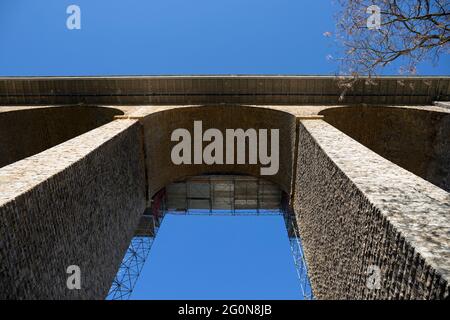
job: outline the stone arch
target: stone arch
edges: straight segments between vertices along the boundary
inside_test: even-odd
[[[148,194],[149,198],[159,190],[169,184],[184,177],[218,173],[225,174],[242,174],[260,177],[260,166],[247,164],[243,165],[208,165],[204,164],[198,165],[174,165],[170,159],[171,148],[177,143],[170,140],[171,132],[178,128],[188,129],[193,136],[193,122],[200,119],[203,124],[203,129],[216,128],[225,133],[225,129],[236,129],[241,128],[245,130],[250,128],[259,129],[279,129],[280,139],[279,169],[278,173],[272,176],[261,176],[264,178],[280,186],[288,195],[291,191],[293,172],[294,155],[296,135],[296,116],[284,111],[270,109],[265,107],[259,107],[235,105],[213,105],[211,106],[194,106],[178,108],[173,108],[152,113],[141,119],[144,127],[144,147],[146,155],[146,161],[148,184]]]
[[[320,112],[324,116],[324,120],[367,147],[385,158],[445,190],[450,192],[450,112],[438,111],[431,107],[427,108],[378,106],[348,106],[327,109]]]
[[[18,107],[8,111],[0,112],[0,151],[0,167],[10,164],[41,152],[84,133],[112,121],[116,115],[123,114],[120,110],[112,108],[89,106],[61,106],[59,107],[38,107],[32,108]]]

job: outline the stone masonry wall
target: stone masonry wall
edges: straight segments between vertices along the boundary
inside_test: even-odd
[[[29,108],[25,107],[10,111],[3,111],[0,107],[0,167],[7,165],[43,151],[95,128],[112,121],[115,115],[123,114],[119,109],[90,106],[59,106],[53,107]]]
[[[324,120],[380,155],[449,192],[450,188],[450,112],[443,112],[407,107],[369,106],[355,106],[351,107],[330,108],[320,112],[325,116]]]
[[[293,150],[295,145],[295,129],[296,123],[295,116],[286,112],[264,108],[229,105],[211,105],[213,106],[187,107],[157,112],[144,117],[142,121],[145,135],[145,145],[147,156],[146,162],[149,179],[148,183],[149,189],[149,197],[153,196],[157,191],[176,180],[190,176],[219,173],[232,174],[246,174],[260,177],[260,165],[248,164],[248,158],[246,164],[222,165],[217,164],[211,165],[204,164],[174,165],[171,159],[171,150],[178,142],[171,142],[171,134],[175,129],[184,128],[190,131],[193,139],[193,127],[194,121],[202,120],[203,132],[210,128],[219,129],[224,135],[226,129],[241,129],[246,130],[251,128],[256,130],[263,129],[279,129],[279,171],[274,175],[261,176],[264,178],[279,185],[285,192],[290,192],[292,177]],[[203,146],[207,145],[206,141]]]
[[[323,299],[441,299],[449,297],[450,257],[449,251],[450,237],[450,194],[379,156],[322,120],[306,120],[299,123],[299,144],[294,205],[313,289],[316,298]],[[371,265],[381,268],[380,289],[370,289],[367,285]]]
[[[205,107],[193,107],[148,115],[137,120],[118,119],[33,156],[0,168],[0,299],[104,299],[147,203],[146,199],[168,183],[186,176],[204,173],[241,173],[258,175],[258,166],[228,167],[222,166],[173,166],[170,161],[170,134],[174,128],[190,128],[194,120],[204,120],[204,128],[280,128],[280,173],[270,178],[287,192],[293,190],[293,201],[315,296],[320,299],[364,299],[385,298],[440,299],[449,297],[450,261],[450,194],[382,157],[322,120],[300,120],[290,113],[249,107],[220,105]],[[66,268],[70,265],[80,265],[82,274],[82,289],[71,291],[66,288]],[[369,266],[378,266],[381,271],[381,289],[368,289]],[[297,158],[293,154],[298,140]]]
[[[0,169],[0,299],[102,299],[106,296],[141,215],[145,208],[145,183],[141,128],[136,120],[116,120],[48,150]],[[69,265],[78,265],[81,269],[81,290],[69,290],[66,286],[67,276],[66,270]]]

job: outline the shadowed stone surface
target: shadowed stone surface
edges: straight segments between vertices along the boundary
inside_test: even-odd
[[[450,100],[450,77],[397,77],[393,76],[373,77],[368,82],[362,77],[347,93],[342,103],[339,98],[342,90],[339,86],[338,79],[333,76],[299,76],[223,75],[221,76],[139,76],[89,77],[0,77],[0,105],[75,104],[83,103],[90,105],[146,105],[150,104],[159,105],[214,104],[225,103],[229,104],[288,105],[300,105],[355,104],[364,103],[402,105],[426,105],[438,100],[446,101]]]
[[[301,233],[314,292],[316,298],[397,298],[436,299],[449,297],[450,257],[450,194],[410,172],[414,172],[445,189],[448,178],[448,110],[445,102],[430,106],[419,105],[449,97],[450,78],[407,78],[403,80],[415,86],[399,86],[397,78],[379,78],[377,87],[361,84],[347,98],[348,103],[392,103],[398,106],[369,109],[363,105],[335,109],[339,94],[334,78],[326,77],[251,77],[149,77],[0,79],[0,104],[77,103],[113,105],[112,109],[90,107],[48,106],[40,107],[0,107],[0,138],[6,163],[34,154],[0,169],[0,298],[103,299],[106,294],[140,218],[154,193],[174,180],[204,173],[240,173],[259,176],[260,165],[208,165],[175,166],[170,159],[170,134],[176,127],[192,130],[193,120],[203,120],[203,128],[280,129],[280,170],[276,176],[263,176],[291,194]],[[82,291],[66,290],[66,267],[73,264],[80,265],[82,272]],[[381,267],[381,289],[369,291],[367,268],[372,265]],[[330,121],[380,154],[373,152],[321,119],[320,111]],[[92,129],[111,120],[114,114],[115,120],[96,129]],[[389,161],[394,161],[411,171],[407,171]],[[420,106],[401,107],[400,103]],[[30,142],[24,126],[29,128]]]
[[[8,111],[0,111],[0,167],[4,166],[27,157],[43,151],[113,120],[115,116],[123,113],[119,110],[115,109],[90,106],[63,106],[55,108],[42,107],[40,108],[18,108]]]
[[[416,174],[445,190],[450,192],[450,110],[447,112],[435,110],[404,107],[372,106],[351,107],[331,108],[319,112],[325,116],[324,120],[387,159]]]
[[[175,108],[158,112],[145,116],[141,121],[144,127],[145,141],[145,146],[147,157],[146,162],[148,170],[149,197],[153,196],[158,190],[175,181],[186,177],[209,173],[245,174],[260,177],[260,165],[248,165],[248,155],[245,164],[223,165],[191,164],[193,165],[174,165],[171,159],[171,150],[178,142],[171,142],[171,133],[178,128],[185,128],[191,133],[192,143],[194,138],[193,127],[194,121],[202,120],[203,132],[210,128],[220,129],[225,138],[225,129],[241,129],[245,130],[252,128],[258,132],[259,129],[279,129],[280,146],[279,150],[280,158],[279,170],[276,175],[268,175],[262,177],[280,185],[287,193],[291,191],[293,155],[292,151],[295,145],[295,133],[296,123],[295,116],[286,112],[264,108],[228,105]],[[204,142],[203,147],[210,143]],[[246,149],[250,148],[246,142]]]
[[[321,299],[352,299],[383,298],[440,299],[449,297],[450,257],[450,194],[384,159],[323,121],[303,120],[299,127],[299,147],[294,204],[307,261],[314,294]],[[369,290],[366,285],[368,268],[371,264],[381,268],[381,288]]]
[[[0,299],[103,299],[107,293],[145,206],[145,188],[141,130],[135,120],[118,120],[41,153],[0,169],[0,288]],[[66,286],[66,268],[70,265],[78,265],[81,269],[81,290],[68,290]]]

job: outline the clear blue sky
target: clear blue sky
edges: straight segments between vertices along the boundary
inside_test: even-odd
[[[154,242],[148,259],[131,297],[133,299],[300,299],[300,289],[282,216],[248,216],[244,217],[204,216],[181,216],[167,215]]]
[[[323,32],[335,30],[333,16],[335,9],[331,0],[299,1],[285,0],[48,0],[0,0],[0,75],[146,75],[169,74],[336,74],[337,66],[325,56],[334,55],[337,49],[332,39],[323,36]],[[277,217],[176,217],[169,216],[163,224],[133,298],[246,298],[295,299],[300,297],[296,275],[282,219]],[[69,31],[66,27],[66,6],[77,3],[81,8],[82,29]],[[418,67],[419,74],[449,74],[450,59],[447,55],[436,67],[426,63]],[[389,69],[387,73],[395,73],[395,69]]]
[[[323,32],[335,30],[333,16],[336,9],[333,5],[334,0],[295,1],[289,0],[98,0],[0,0],[0,75],[111,75],[144,74],[335,74],[337,69],[333,61],[327,61],[326,56],[330,54],[335,55],[336,48],[332,39],[323,36]],[[82,18],[82,30],[67,30],[66,25],[66,9],[71,3],[81,6]],[[420,66],[418,71],[422,74],[449,74],[450,59],[447,55],[436,68],[425,65]]]

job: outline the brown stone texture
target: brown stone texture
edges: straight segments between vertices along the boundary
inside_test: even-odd
[[[314,294],[319,299],[439,299],[449,298],[450,257],[449,248],[450,194],[379,156],[333,127],[321,120],[304,120],[299,127],[299,144],[294,205]],[[370,289],[366,284],[368,280],[368,267],[372,265],[379,267],[381,271],[381,289]]]
[[[145,207],[145,186],[141,128],[136,120],[117,120],[38,154],[0,169],[0,299],[103,299],[107,293]],[[66,284],[68,275],[65,271],[69,265],[78,265],[81,269],[81,290],[68,290]]]
[[[17,108],[7,111],[0,111],[0,167],[4,166],[27,157],[43,151],[113,120],[115,116],[123,113],[119,110],[115,109],[90,106],[63,106],[55,108],[42,107],[40,108]]]
[[[446,101],[450,100],[450,77],[372,77],[369,82],[363,77],[346,94],[343,102],[339,98],[342,90],[339,86],[338,78],[333,76],[263,76],[259,75],[239,76],[231,75],[229,76],[140,76],[92,77],[40,77],[0,78],[0,105],[75,104],[83,103],[89,105],[167,105],[212,104],[225,103],[229,104],[286,105],[313,105],[370,103],[398,105],[428,105],[437,100]]]
[[[315,296],[320,299],[436,299],[449,298],[450,261],[449,118],[450,110],[443,101],[431,107],[432,101],[450,99],[450,78],[375,78],[376,86],[361,81],[346,98],[346,106],[339,102],[339,91],[334,77],[309,77],[213,76],[207,77],[154,77],[0,78],[0,106],[0,125],[0,299],[103,299],[107,293],[128,245],[153,194],[174,181],[203,174],[240,174],[260,176],[260,165],[173,165],[169,153],[176,142],[169,141],[172,131],[181,127],[192,131],[195,119],[203,121],[203,129],[280,129],[280,169],[276,175],[261,177],[277,184],[292,197]],[[82,275],[81,290],[68,290],[66,268],[70,265],[80,265]],[[373,264],[381,269],[381,289],[369,289],[367,268]]]
[[[257,130],[262,129],[279,129],[280,139],[280,164],[278,174],[271,176],[262,176],[266,179],[280,185],[283,190],[290,193],[292,177],[293,151],[295,144],[296,119],[292,114],[272,109],[230,105],[218,105],[212,106],[173,108],[148,115],[141,120],[144,128],[145,138],[146,161],[148,172],[149,198],[159,190],[174,181],[190,176],[195,176],[210,173],[245,174],[260,177],[260,166],[247,164],[219,165],[194,164],[190,165],[174,165],[170,157],[172,148],[178,142],[171,142],[171,133],[178,128],[184,128],[190,130],[192,139],[194,138],[193,129],[194,121],[201,120],[203,125],[203,132],[210,128],[217,128],[225,135],[225,129],[236,129],[241,128],[245,130],[252,128]],[[205,147],[208,142],[203,143]]]
[[[443,112],[404,107],[372,106],[354,106],[350,107],[329,108],[320,112],[324,116],[324,120],[387,159],[440,187],[450,192],[450,112]]]

